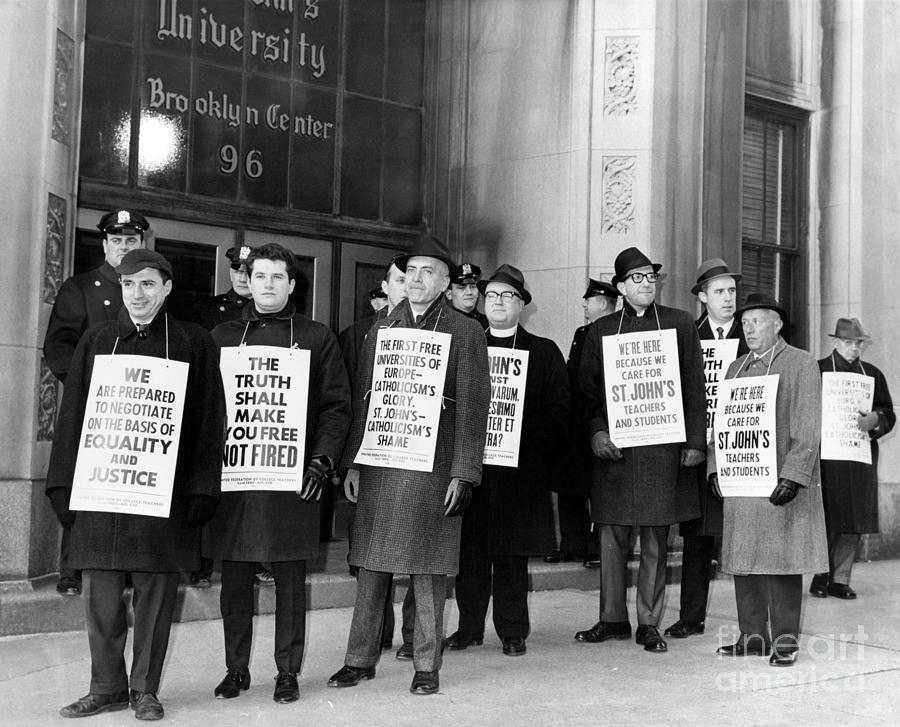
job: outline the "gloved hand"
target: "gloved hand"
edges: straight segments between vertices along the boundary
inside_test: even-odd
[[[867,413],[860,410],[858,414],[857,421],[859,427],[863,432],[868,432],[877,427],[879,419],[877,412],[871,411]]]
[[[70,527],[75,523],[76,514],[69,509],[70,493],[69,489],[62,487],[57,487],[48,491],[47,495],[58,520],[64,527]]]
[[[691,448],[684,448],[681,452],[681,467],[695,467],[702,463],[705,459],[705,454],[703,451]]]
[[[717,473],[713,472],[708,476],[707,481],[708,487],[710,492],[717,501],[723,502],[724,498],[720,488]]]
[[[788,503],[795,498],[800,484],[785,478],[780,478],[776,487],[770,496],[769,500],[773,505],[782,506]]]
[[[218,502],[216,498],[205,495],[191,495],[187,502],[187,513],[186,520],[189,527],[196,528],[201,527],[211,520],[215,514],[217,508]]]
[[[472,495],[472,485],[467,481],[457,478],[453,478],[449,484],[444,503],[447,507],[445,512],[445,516],[450,517],[462,516],[470,504]]]
[[[591,447],[595,457],[616,461],[622,458],[622,453],[612,442],[608,432],[601,430],[595,433],[591,439]]]
[[[305,502],[320,501],[322,490],[324,486],[329,480],[331,468],[331,464],[327,457],[323,455],[317,455],[312,457],[303,476],[302,487],[298,494]]]
[[[359,469],[349,468],[346,473],[343,484],[345,497],[349,502],[354,503],[358,502],[359,484],[359,474],[360,476]]]

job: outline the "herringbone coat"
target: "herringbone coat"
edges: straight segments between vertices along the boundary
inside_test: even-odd
[[[461,517],[445,517],[445,496],[452,477],[480,484],[490,391],[487,351],[483,332],[478,322],[453,310],[441,296],[416,324],[408,301],[404,300],[373,327],[363,345],[355,390],[359,398],[354,404],[354,419],[342,465],[360,470],[359,494],[349,564],[376,571],[415,574],[456,574],[458,570]],[[452,335],[433,470],[426,472],[352,464],[361,444],[371,389],[377,329],[386,328],[418,328]]]

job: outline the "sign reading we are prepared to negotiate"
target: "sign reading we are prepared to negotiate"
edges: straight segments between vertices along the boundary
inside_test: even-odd
[[[686,441],[677,340],[675,329],[663,330],[604,336],[602,340],[607,414],[611,439],[617,447],[645,446]]]
[[[100,355],[95,357],[74,475],[70,504],[70,509],[141,515],[168,518],[170,512],[189,365],[184,362],[134,355]]]
[[[874,377],[853,373],[823,372],[822,377],[822,401],[821,456],[822,460],[844,460],[872,464],[870,434],[860,429],[857,420],[859,413],[871,411],[874,395]]]
[[[354,461],[358,464],[432,472],[451,341],[451,334],[415,329],[394,329],[384,328],[377,331],[371,393],[362,443]]]
[[[529,355],[528,351],[489,346],[488,352],[491,381],[491,399],[487,424],[487,429],[483,463],[517,468],[519,455],[525,397],[525,389]]]

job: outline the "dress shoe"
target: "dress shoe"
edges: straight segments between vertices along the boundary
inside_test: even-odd
[[[525,638],[521,637],[510,637],[502,639],[502,650],[504,655],[511,656],[520,656],[526,654],[526,647]]]
[[[798,650],[782,651],[776,648],[772,653],[769,662],[770,666],[786,667],[793,666],[797,658],[798,654]]]
[[[682,639],[692,635],[700,635],[704,633],[705,629],[705,625],[703,622],[695,623],[679,620],[663,631],[665,636],[670,636],[677,639]]]
[[[767,656],[771,653],[771,648],[770,644],[766,643],[758,636],[752,637],[742,634],[734,644],[719,647],[716,652],[718,655],[735,657],[754,656]]]
[[[410,686],[410,693],[417,695],[427,695],[436,693],[439,688],[439,673],[436,669],[435,671],[416,671]]]
[[[612,639],[622,640],[630,638],[631,632],[630,622],[604,622],[600,621],[588,630],[577,632],[574,638],[578,641],[589,643],[597,643]]]
[[[405,661],[412,660],[414,656],[414,648],[412,643],[407,643],[405,641],[397,651],[395,655],[396,659]]]
[[[60,709],[59,713],[64,717],[82,717],[91,716],[106,711],[115,711],[125,709],[129,706],[129,698],[128,691],[123,691],[113,694],[89,694],[70,704]]]
[[[452,650],[463,650],[470,646],[479,646],[483,644],[483,635],[472,635],[466,634],[458,630],[444,640],[443,644],[444,648],[448,648]]]
[[[211,587],[211,581],[210,577],[202,573],[192,573],[190,577],[190,586],[195,588],[206,589]]]
[[[584,556],[580,556],[568,551],[558,550],[551,554],[544,557],[544,562],[553,564],[576,561],[581,559]]]
[[[272,572],[264,568],[263,568],[255,573],[255,579],[258,584],[264,586],[270,586],[275,585],[275,578]]]
[[[601,567],[601,559],[599,554],[593,553],[589,553],[585,558],[583,562],[583,567],[595,569]]]
[[[815,574],[812,580],[809,589],[810,594],[819,598],[825,598],[828,596],[829,580],[828,574]]]
[[[156,721],[164,718],[164,710],[155,693],[151,692],[142,692],[134,690],[130,690],[130,706],[135,711],[135,719],[147,721]]]
[[[67,577],[61,577],[56,586],[56,590],[60,595],[69,596],[77,596],[81,594],[81,581],[75,578]]]
[[[656,653],[663,653],[667,652],[667,644],[660,634],[657,627],[652,625],[639,625],[635,633],[635,639],[636,643],[643,646],[645,651]]]
[[[849,585],[837,583],[830,583],[827,589],[828,595],[846,600],[853,600],[857,598],[857,594],[855,592]]]
[[[345,665],[339,671],[332,675],[327,684],[330,687],[352,687],[358,685],[361,680],[366,679],[370,680],[375,678],[375,667],[356,667]]]
[[[279,672],[275,678],[275,686],[273,696],[274,701],[281,704],[286,704],[299,700],[299,687],[295,673],[285,672]]]
[[[249,689],[250,683],[250,675],[246,670],[240,669],[229,669],[224,678],[214,690],[214,694],[215,698],[231,699],[239,696],[241,691],[245,691]]]

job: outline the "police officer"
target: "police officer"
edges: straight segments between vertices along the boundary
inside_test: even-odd
[[[103,215],[96,227],[104,233],[103,247],[105,258],[101,266],[93,270],[73,276],[65,281],[59,289],[51,314],[43,346],[44,357],[52,373],[59,381],[64,383],[79,339],[88,328],[96,324],[116,319],[123,302],[118,274],[114,270],[128,251],[145,246],[144,234],[150,226],[143,216],[131,210],[118,210]],[[56,590],[63,595],[75,596],[81,593],[81,572],[67,567],[70,527],[63,526],[60,550],[60,576]]]
[[[477,285],[481,275],[480,267],[471,263],[464,262],[452,268],[450,276],[450,284],[445,293],[447,300],[454,309],[467,316],[476,320],[486,329],[488,325],[486,316],[477,310],[477,305],[479,297],[479,291]]]
[[[229,275],[232,287],[228,292],[198,301],[195,305],[193,313],[193,319],[209,331],[222,323],[240,318],[242,310],[251,297],[246,261],[253,248],[246,245],[235,245],[225,253],[230,262]]]

